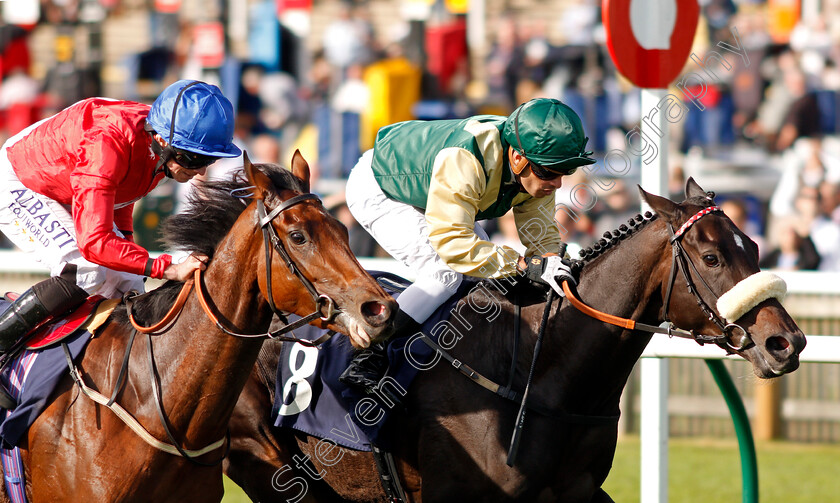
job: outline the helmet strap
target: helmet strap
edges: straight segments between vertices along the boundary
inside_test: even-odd
[[[528,164],[529,162],[525,156],[525,149],[523,148],[519,133],[518,123],[519,121],[519,116],[524,105],[517,108],[515,116],[512,118],[514,126],[514,131],[519,149],[517,153],[521,155],[519,163],[514,163],[513,158],[513,154],[514,150],[513,146],[510,146],[509,156],[510,160],[511,168],[515,175],[520,175]]]
[[[173,145],[176,116],[179,103],[185,91],[189,88],[200,83],[200,81],[193,81],[182,88],[179,92],[173,105],[169,135],[166,148],[161,146],[154,137],[155,131],[147,121],[145,128],[152,136],[152,151],[160,157],[154,169],[155,176],[162,170],[165,175],[169,178],[173,178],[172,174],[167,165],[168,161],[177,154]]]
[[[179,92],[174,102],[170,124],[170,129],[168,141],[168,147],[171,147],[173,142],[174,136],[174,130],[176,118],[176,114],[178,106],[180,102],[181,98],[185,91],[191,87],[200,83],[199,81],[193,81],[182,88]]]
[[[155,176],[162,171],[167,178],[173,178],[170,170],[167,165],[169,159],[175,155],[175,149],[169,145],[163,148],[154,136],[156,133],[152,130],[148,130],[151,137],[151,150],[158,156],[158,160],[155,166],[154,175]]]

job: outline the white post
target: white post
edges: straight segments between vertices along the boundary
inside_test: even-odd
[[[645,503],[666,503],[668,499],[668,437],[669,433],[668,412],[668,360],[661,358],[646,358],[641,360],[641,409],[640,413],[641,445],[641,501]],[[643,141],[650,142],[650,147],[656,149],[656,157],[652,159],[642,156],[641,186],[649,192],[667,197],[668,193],[668,123],[658,107],[659,102],[668,94],[666,89],[642,89],[641,94],[642,130]],[[643,206],[642,211],[650,209]]]
[[[646,191],[668,197],[668,123],[663,113],[659,110],[658,105],[661,100],[667,96],[668,91],[664,89],[641,89],[641,107],[642,119],[641,126],[643,141],[649,142],[649,148],[653,148],[656,153],[655,157],[642,156],[641,185]],[[644,206],[641,211],[648,210]]]
[[[469,3],[469,8],[466,15],[467,33],[467,40],[469,48],[471,52],[478,52],[482,57],[485,53],[486,39],[486,21],[487,17],[485,0],[471,0]]]
[[[647,503],[664,503],[668,501],[668,403],[667,399],[669,374],[668,369],[668,358],[642,358],[641,363],[641,446],[641,454],[640,501]]]

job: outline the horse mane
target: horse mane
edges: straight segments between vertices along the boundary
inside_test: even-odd
[[[184,283],[172,280],[170,280],[159,287],[149,292],[139,295],[132,299],[133,306],[132,311],[136,321],[143,326],[150,326],[163,318],[174,303],[176,298]],[[109,319],[117,323],[128,325],[129,321],[128,305],[124,302],[116,306]]]
[[[634,232],[642,229],[650,222],[656,219],[657,215],[648,210],[644,215],[640,213],[629,219],[626,224],[622,224],[614,230],[605,232],[600,240],[591,246],[579,251],[581,267],[591,262],[605,253],[623,240],[631,236]]]
[[[185,210],[166,219],[162,225],[163,241],[167,250],[179,250],[206,255],[212,258],[216,248],[250,202],[248,196],[251,186],[241,168],[234,171],[228,179],[207,181],[195,185],[195,189],[188,197]],[[155,290],[136,297],[132,311],[140,324],[148,326],[162,318],[173,304],[183,284],[177,281],[168,281]],[[279,196],[280,190],[292,190],[305,193],[301,180],[284,167],[274,164],[253,164],[257,168],[268,176],[275,190],[274,196]],[[128,324],[128,313],[122,303],[113,313],[113,321]]]
[[[605,232],[600,240],[591,246],[579,251],[580,258],[573,267],[577,266],[578,272],[586,265],[593,261],[617,245],[623,240],[629,237],[635,232],[643,228],[649,223],[658,218],[657,214],[647,210],[644,214],[640,213],[629,219],[626,224],[622,224],[614,230]],[[694,205],[702,207],[708,207],[714,205],[714,192],[709,192],[704,196],[697,196],[685,199],[680,205]]]
[[[188,197],[185,210],[168,218],[162,226],[163,240],[166,249],[200,253],[212,258],[216,248],[247,206],[250,185],[242,169],[234,171],[229,179],[199,183]],[[253,164],[269,177],[278,196],[280,190],[292,190],[304,193],[302,182],[288,170],[276,164]]]

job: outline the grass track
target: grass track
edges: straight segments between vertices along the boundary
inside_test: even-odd
[[[817,503],[840,502],[840,444],[808,444],[784,442],[758,442],[756,446],[759,474],[759,496],[761,503]],[[669,443],[669,501],[677,503],[737,503],[742,501],[740,459],[736,439],[671,439]],[[640,503],[639,486],[640,474],[638,437],[626,437],[620,441],[611,473],[604,487],[617,503]]]

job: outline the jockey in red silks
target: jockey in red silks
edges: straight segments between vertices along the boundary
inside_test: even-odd
[[[391,256],[418,273],[415,282],[398,297],[395,337],[415,334],[421,323],[457,291],[464,275],[493,279],[523,275],[536,282],[547,283],[562,296],[562,278],[575,282],[569,266],[558,254],[562,250],[559,230],[554,219],[555,191],[562,186],[562,177],[596,161],[586,149],[587,140],[579,117],[571,108],[555,99],[538,98],[521,105],[508,117],[485,115],[458,120],[408,121],[381,128],[372,149],[364,154],[350,174],[346,189],[347,206],[355,218]],[[371,392],[389,365],[381,342],[357,353],[340,380],[346,384]],[[512,209],[526,256],[522,256],[510,247],[493,244],[476,221],[499,217]]]
[[[183,183],[206,171],[206,167],[219,158],[240,156],[241,150],[233,144],[234,116],[232,105],[216,86],[197,81],[181,80],[167,87],[150,107],[146,104],[92,97],[76,103],[53,116],[32,125],[6,141],[0,150],[0,229],[15,245],[49,268],[52,276],[23,293],[0,317],[0,353],[8,350],[16,341],[47,320],[77,307],[91,294],[114,297],[132,289],[143,291],[143,276],[184,281],[197,268],[203,268],[203,257],[192,256],[176,265],[166,253],[152,260],[147,250],[132,241],[132,213],[135,202],[153,190],[165,176]]]

